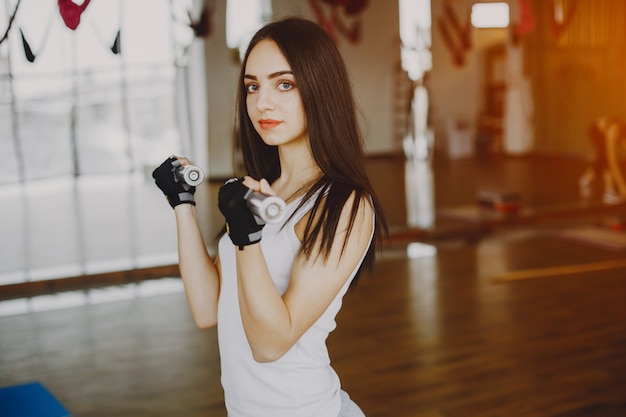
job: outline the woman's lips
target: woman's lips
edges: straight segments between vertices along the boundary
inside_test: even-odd
[[[261,119],[263,120],[259,120],[259,124],[262,129],[267,130],[272,129],[276,127],[280,124],[281,124],[281,121],[269,119]]]

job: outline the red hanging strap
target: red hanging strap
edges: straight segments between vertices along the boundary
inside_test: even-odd
[[[532,32],[536,25],[535,17],[533,12],[531,0],[518,0],[520,7],[520,13],[519,22],[516,23],[515,30],[517,35],[522,36],[526,35]]]
[[[72,30],[76,29],[80,23],[80,19],[82,14],[85,10],[89,4],[91,0],[86,0],[80,5],[76,4],[71,0],[58,0],[58,4],[60,13],[62,18],[68,28]]]

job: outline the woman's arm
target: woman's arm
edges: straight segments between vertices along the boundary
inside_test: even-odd
[[[182,204],[175,207],[175,213],[177,226],[179,261],[179,266],[185,289],[186,296],[196,325],[201,328],[208,328],[217,325],[217,305],[220,287],[220,282],[218,265],[211,260],[202,237],[196,214],[195,206],[188,204]]]
[[[190,165],[190,160],[184,157],[170,156],[153,171],[152,175],[158,188],[164,193],[168,202],[175,212],[178,238],[179,260],[179,266],[189,304],[196,324],[202,328],[214,326],[217,321],[217,306],[220,284],[218,267],[211,260],[202,237],[196,215],[194,194],[196,188],[175,177],[175,172],[182,166]]]
[[[269,362],[277,360],[286,353],[307,330],[319,319],[348,279],[361,260],[370,243],[373,224],[372,220],[373,210],[367,199],[362,200],[351,232],[344,247],[354,196],[345,203],[332,249],[327,259],[314,253],[308,260],[301,255],[297,256],[294,262],[289,287],[281,297],[272,281],[259,244],[247,246],[241,251],[237,251],[237,261],[240,308],[245,331],[255,359],[260,362]],[[300,221],[306,221],[306,217]]]

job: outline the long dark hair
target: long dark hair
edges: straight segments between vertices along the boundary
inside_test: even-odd
[[[297,82],[307,120],[310,145],[314,159],[321,169],[322,175],[306,189],[301,204],[315,197],[314,207],[305,228],[301,251],[307,256],[311,256],[321,235],[319,253],[323,258],[329,255],[342,209],[353,192],[355,197],[351,214],[349,235],[358,209],[364,198],[371,200],[375,216],[374,241],[369,248],[362,266],[370,270],[374,262],[376,248],[381,246],[388,232],[384,213],[367,175],[364,164],[363,138],[357,119],[356,106],[348,73],[339,51],[330,36],[318,24],[305,19],[293,17],[270,23],[259,30],[252,39],[244,56],[238,83],[236,133],[237,145],[242,153],[244,167],[248,174],[256,179],[265,178],[271,183],[280,176],[281,170],[277,148],[265,144],[254,128],[246,109],[246,91],[243,81],[246,64],[251,50],[262,40],[273,40],[290,65]]]

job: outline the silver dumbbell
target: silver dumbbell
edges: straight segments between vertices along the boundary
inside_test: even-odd
[[[251,190],[243,197],[246,199],[248,206],[254,215],[268,223],[275,223],[279,222],[283,219],[286,209],[286,203],[280,198],[276,196],[270,196]]]
[[[196,166],[192,165],[179,166],[175,171],[175,174],[178,180],[183,182],[191,186],[195,186],[199,185],[204,181],[205,175],[202,169]]]

